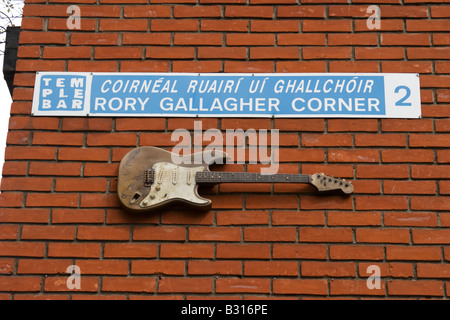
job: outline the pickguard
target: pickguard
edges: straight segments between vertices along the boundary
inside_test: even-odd
[[[164,202],[172,200],[184,200],[199,205],[205,205],[209,203],[209,200],[198,196],[195,179],[195,174],[204,170],[204,166],[194,167],[183,167],[167,162],[159,162],[152,165],[153,173],[153,182],[149,193],[140,203],[140,208],[147,208],[158,205]]]

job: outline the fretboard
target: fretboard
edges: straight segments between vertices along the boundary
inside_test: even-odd
[[[257,173],[239,172],[214,172],[204,171],[202,172],[197,172],[195,176],[196,183],[214,184],[221,183],[310,183],[310,176],[306,174],[281,174],[265,175]]]

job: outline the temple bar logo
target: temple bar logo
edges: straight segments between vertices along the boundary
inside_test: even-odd
[[[352,118],[419,118],[421,114],[419,78],[417,74],[238,74],[141,73],[66,73],[43,72],[37,73],[33,103],[33,116],[92,116],[135,117],[139,116],[188,117],[275,117],[306,118],[310,117],[335,118],[339,117]]]

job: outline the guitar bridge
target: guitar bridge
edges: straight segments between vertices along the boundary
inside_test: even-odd
[[[151,186],[154,180],[154,170],[152,169],[146,169],[145,172],[144,177],[145,181],[144,182],[144,186],[147,187]]]

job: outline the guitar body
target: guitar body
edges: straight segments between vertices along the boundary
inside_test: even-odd
[[[200,209],[207,210],[211,207],[211,200],[199,196],[195,179],[195,174],[198,172],[209,171],[209,164],[205,163],[195,164],[197,159],[204,159],[204,156],[200,157],[198,153],[182,157],[175,155],[168,151],[154,147],[139,147],[127,153],[120,163],[118,181],[118,197],[121,204],[127,211],[143,212],[156,210],[166,206],[180,204],[186,205]],[[226,158],[226,154],[221,152],[217,152],[213,160]],[[173,156],[182,161],[179,165],[173,163]]]

